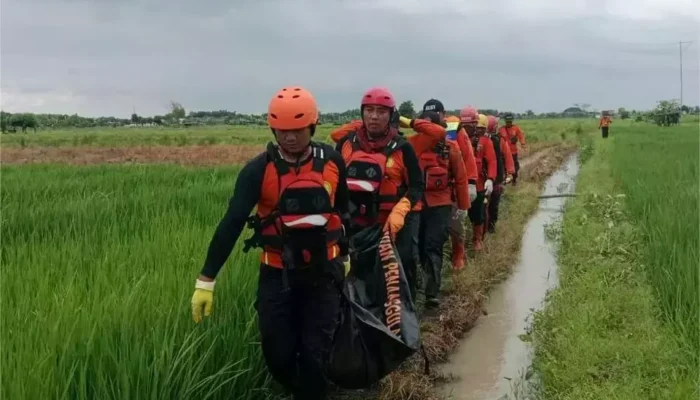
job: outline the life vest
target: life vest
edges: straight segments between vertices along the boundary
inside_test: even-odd
[[[500,138],[498,134],[490,134],[490,138],[494,146],[494,150],[496,155],[497,165],[497,174],[495,184],[501,184],[505,179],[505,160],[504,156],[501,151],[500,142]],[[487,165],[483,166],[485,167],[484,174],[486,175],[487,168],[486,170]]]
[[[267,153],[277,175],[279,199],[276,208],[267,215],[257,214],[249,220],[248,226],[255,231],[254,237],[246,241],[246,251],[251,247],[262,247],[266,250],[280,253],[285,267],[302,267],[320,264],[328,259],[328,248],[335,246],[342,235],[342,223],[339,214],[334,211],[331,195],[324,185],[323,173],[326,163],[331,159],[323,148],[312,146],[312,168],[297,172],[281,157],[277,147],[269,143]]]
[[[421,154],[419,161],[420,166],[423,173],[425,185],[424,192],[437,192],[449,189],[451,185],[451,181],[449,166],[449,147],[446,141],[442,139],[436,147]]]
[[[406,192],[405,185],[395,183],[386,178],[387,163],[391,154],[395,152],[404,143],[404,139],[399,136],[391,140],[381,152],[368,153],[361,149],[356,133],[352,133],[348,137],[352,150],[350,158],[345,160],[347,168],[347,181],[350,204],[350,213],[352,218],[366,218],[373,219],[378,217],[380,211],[390,211]]]

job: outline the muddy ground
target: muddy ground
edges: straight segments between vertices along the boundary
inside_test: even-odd
[[[102,164],[170,164],[195,166],[240,164],[250,159],[264,150],[264,145],[197,145],[193,146],[144,146],[122,147],[46,147],[0,148],[0,163],[5,164],[28,164],[45,163],[79,165]]]
[[[0,163],[5,164],[35,164],[39,163],[79,165],[104,164],[171,164],[187,166],[206,166],[239,164],[247,161],[264,150],[265,145],[201,145],[179,146],[139,146],[117,147],[93,147],[89,146],[71,147],[52,147],[0,148]],[[539,142],[530,146],[526,152],[521,150],[522,168],[527,163],[526,158],[533,153],[538,156],[544,155],[544,150],[550,149],[557,144]]]

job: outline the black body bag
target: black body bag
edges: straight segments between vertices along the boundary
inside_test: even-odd
[[[341,388],[350,389],[366,388],[377,382],[397,368],[400,364],[420,348],[420,327],[405,274],[395,246],[389,235],[380,225],[363,229],[351,238],[351,269],[343,286],[340,321],[334,340],[328,374],[329,379]]]

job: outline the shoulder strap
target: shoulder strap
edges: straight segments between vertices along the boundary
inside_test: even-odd
[[[382,153],[387,157],[397,150],[407,142],[405,138],[397,135],[397,136],[392,139],[386,146],[383,150]]]
[[[324,169],[326,163],[329,159],[328,151],[320,146],[312,144],[312,158],[313,156],[312,164],[312,170],[319,173],[322,173]]]
[[[282,157],[279,151],[278,147],[271,142],[269,142],[266,150],[269,162],[272,162],[274,165],[278,175],[280,177],[289,173],[290,169],[287,163]]]

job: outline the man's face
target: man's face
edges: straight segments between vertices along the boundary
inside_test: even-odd
[[[363,107],[362,116],[365,127],[368,133],[375,136],[385,134],[388,128],[391,117],[392,111],[390,108],[376,105],[367,105]]]
[[[438,112],[438,114],[440,117],[440,121],[443,125],[445,122],[446,114],[443,110],[442,112]]]
[[[275,133],[277,141],[283,151],[292,154],[296,154],[302,152],[309,146],[311,139],[311,130],[308,126],[304,128],[295,130],[284,130],[276,129]]]
[[[486,133],[486,128],[482,127],[478,127],[474,129],[476,130],[475,131],[477,136],[484,136]]]
[[[477,123],[475,122],[469,122],[471,123],[466,123],[464,124],[464,128],[468,135],[470,136],[474,136],[476,133],[476,127]]]
[[[511,119],[506,119],[505,122],[505,126],[509,128],[513,125],[513,120]]]

